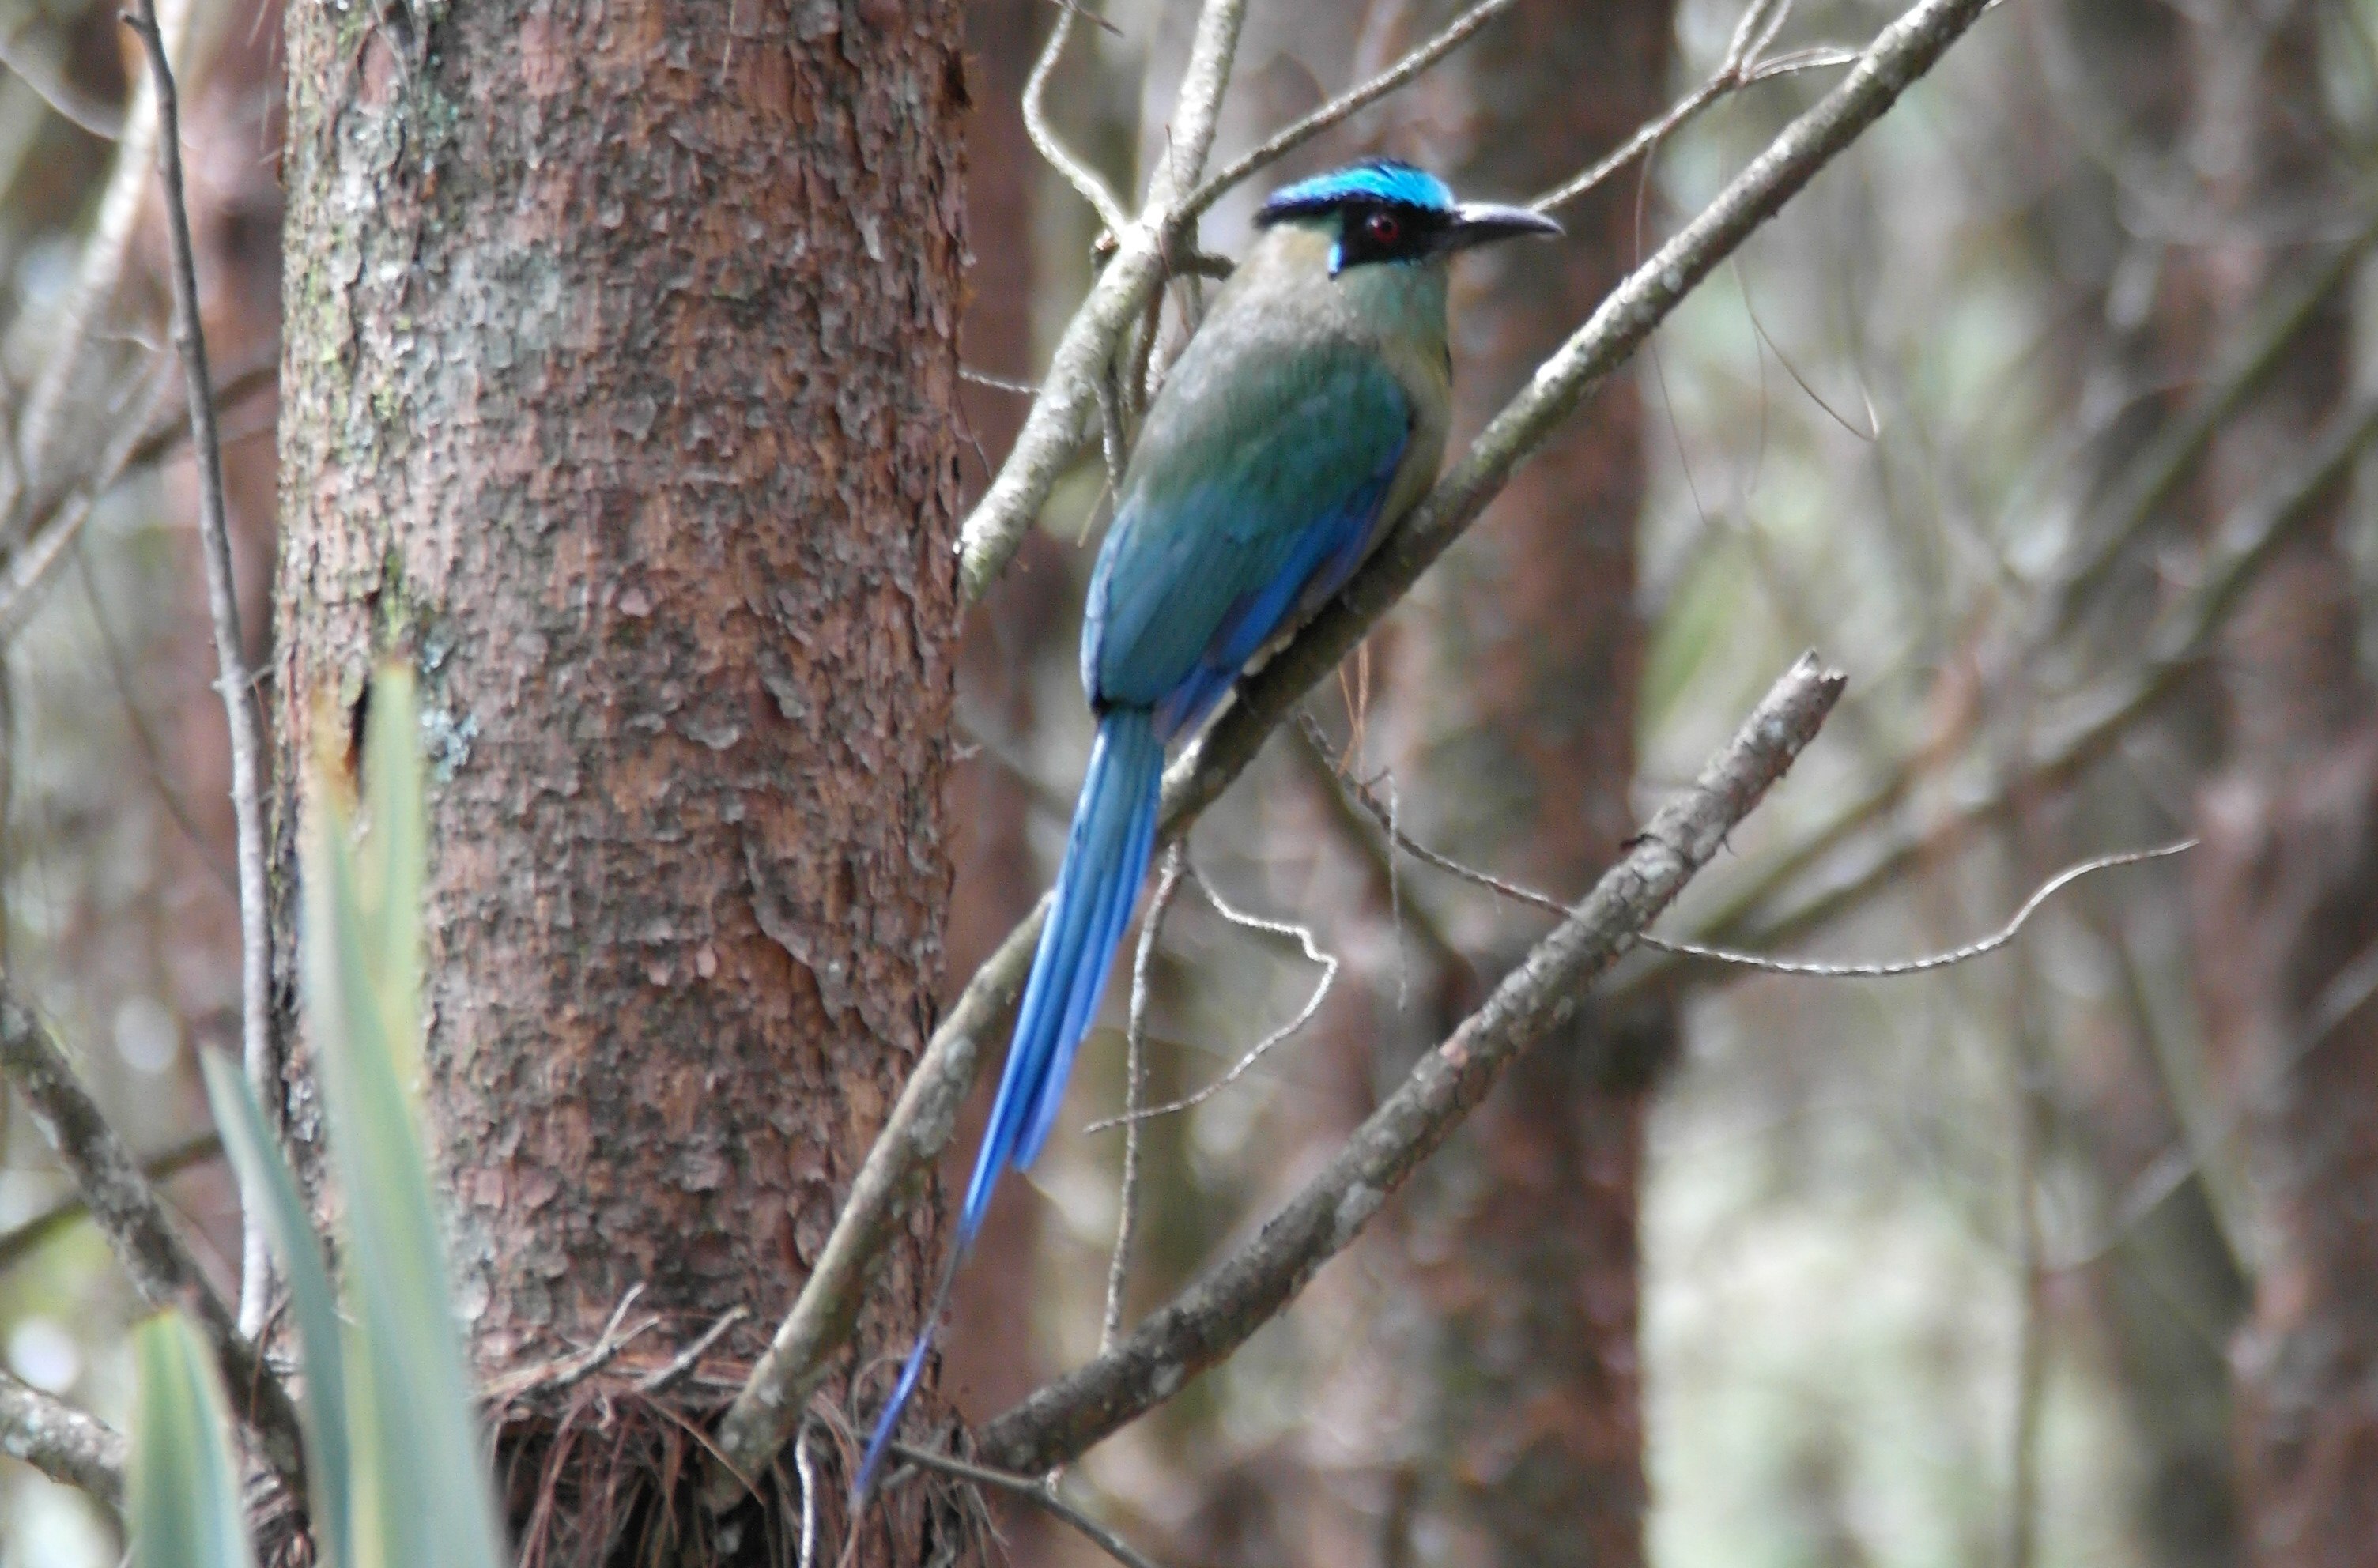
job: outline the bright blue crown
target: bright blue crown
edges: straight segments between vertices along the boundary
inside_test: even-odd
[[[1299,182],[1274,192],[1259,210],[1255,221],[1259,227],[1288,218],[1322,213],[1354,200],[1391,203],[1438,212],[1451,212],[1456,205],[1452,191],[1443,181],[1421,169],[1395,160],[1376,159],[1359,162]]]

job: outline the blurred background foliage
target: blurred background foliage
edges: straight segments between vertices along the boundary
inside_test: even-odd
[[[1639,960],[1613,985],[1679,1023],[1620,1101],[1647,1109],[1635,1236],[1649,1558],[1667,1568],[2242,1562],[2245,1516],[2285,1509],[2285,1467],[2244,1409],[2287,1412],[2299,1323],[2254,1300],[2331,1302],[2304,1217],[2324,1176],[2283,1156],[2320,1142],[2319,1110],[2377,1084],[2360,911],[2334,893],[2370,842],[2292,806],[2291,780],[2318,778],[2349,826],[2378,789],[2369,727],[2378,545],[2364,465],[2371,165],[2378,141],[2378,6],[2362,0],[2012,0],[1684,308],[1629,372],[1642,413],[1626,446],[1641,504],[1595,522],[1636,542],[1622,592],[1637,816],[1694,767],[1794,653],[1815,644],[1853,680],[1826,737],[1663,928],[1799,956],[1904,957],[1985,933],[2061,864],[2199,833],[2197,855],[2084,882],[1999,957],[1918,979],[1816,982]],[[137,1147],[165,1154],[207,1131],[197,1051],[236,1040],[236,943],[223,758],[184,464],[170,453],[110,483],[4,649],[0,955]],[[1225,1371],[1091,1455],[1082,1473],[1107,1512],[1170,1563],[1386,1561],[1475,1561],[1463,1489],[1492,1489],[1510,1456],[1477,1441],[1435,1454],[1450,1391],[1419,1372],[1404,1258],[1424,1223],[1364,1241]],[[1196,832],[1197,865],[1234,904],[1308,925],[1346,966],[1317,1025],[1197,1110],[1152,1124],[1134,1301],[1153,1305],[1324,1155],[1461,965],[1492,969],[1534,918],[1408,863],[1382,898],[1376,857],[1285,738]],[[109,5],[15,0],[0,78],[0,365],[14,411],[5,563],[21,560],[42,487],[87,472],[116,431],[173,414],[156,214],[142,205],[106,244],[129,56]],[[952,989],[1053,868],[1088,734],[1073,674],[1075,618],[1104,486],[1086,465],[979,619],[962,675],[964,854],[951,916]],[[978,1418],[1096,1349],[1120,1140],[1079,1129],[1121,1102],[1120,1035],[1102,1031],[1032,1200],[1006,1203],[962,1291],[943,1387]],[[1453,586],[1405,607],[1327,724],[1363,777],[1389,770],[1416,833],[1574,895],[1585,882],[1514,844],[1594,811],[1457,763],[1479,735],[1460,661],[1411,656],[1487,612]],[[964,357],[987,377],[1031,377],[1088,277],[1093,217],[1032,155],[1015,102],[1054,6],[972,0],[976,273]],[[269,0],[191,0],[185,95],[202,285],[222,380],[270,365],[277,349],[277,13]],[[0,1151],[0,1358],[11,1373],[123,1423],[131,1414],[130,1295],[87,1227],[9,1239],[68,1192],[19,1117]],[[1151,1095],[1190,1091],[1301,1006],[1317,976],[1295,948],[1183,900],[1158,966]],[[1050,121],[1123,186],[1157,157],[1189,17],[1181,0],[1111,0],[1051,78]],[[1255,5],[1217,160],[1402,51],[1441,14],[1419,0]],[[1619,177],[1646,253],[1831,80],[1819,72],[1733,95]],[[1358,118],[1282,173],[1378,147],[1443,166],[1470,155],[1483,83],[1447,73]],[[0,1564],[64,1568],[116,1561],[114,1525],[79,1497],[0,1460]],[[274,491],[270,395],[225,414],[245,628],[260,666]],[[1714,70],[1739,15],[1735,0],[1686,0],[1658,12],[1656,104]],[[226,1173],[202,1158],[166,1185],[231,1289],[238,1225]],[[1862,42],[1901,9],[1894,0],[1802,0],[1777,46]],[[1033,1514],[1001,1514],[1016,1562],[1089,1561]],[[968,423],[995,463],[1023,400],[976,385]],[[1538,249],[1465,280],[1458,306],[1526,286]],[[77,334],[100,345],[37,425],[48,368]],[[1202,242],[1227,256],[1244,242],[1255,191],[1218,208]],[[2295,508],[2265,503],[2324,455],[2342,478]],[[1455,351],[1467,376],[1502,350],[1464,334]]]

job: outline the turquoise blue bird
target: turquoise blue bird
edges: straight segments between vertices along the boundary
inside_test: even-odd
[[[1452,380],[1447,325],[1447,258],[1465,248],[1514,236],[1560,233],[1553,221],[1524,209],[1458,202],[1442,180],[1403,162],[1371,160],[1290,186],[1270,196],[1255,219],[1258,234],[1169,374],[1136,441],[1089,585],[1080,651],[1081,679],[1099,727],[1054,894],[1024,992],[1009,1055],[962,1208],[948,1267],[952,1274],[976,1237],[1001,1173],[1032,1164],[1054,1123],[1077,1046],[1090,1026],[1151,857],[1167,745],[1209,717],[1252,659],[1339,591],[1379,537],[1435,481],[1446,441]],[[938,1299],[874,1430],[856,1490],[864,1496],[920,1375],[942,1304]]]

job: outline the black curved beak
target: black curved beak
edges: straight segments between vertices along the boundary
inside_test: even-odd
[[[1562,235],[1565,232],[1557,221],[1528,209],[1483,203],[1465,203],[1457,208],[1440,245],[1445,251],[1454,251],[1519,237],[1550,237]]]

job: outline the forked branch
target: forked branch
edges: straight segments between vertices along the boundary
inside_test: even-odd
[[[1546,440],[1601,378],[1624,364],[1698,283],[1898,100],[1988,8],[1988,0],[1923,0],[1875,39],[1845,80],[1790,126],[1696,220],[1619,287],[1536,375],[1356,576],[1348,590],[1240,690],[1236,703],[1167,773],[1162,816],[1165,841],[1176,839],[1246,766],[1270,733],[1483,511],[1517,465]],[[989,1037],[1021,987],[1049,901],[1045,898],[979,969],[934,1033],[862,1167],[817,1264],[719,1430],[725,1468],[705,1495],[714,1507],[728,1506],[740,1491],[733,1474],[759,1475],[782,1447],[856,1320],[868,1273],[924,1174],[948,1140]],[[986,556],[980,576],[967,572],[970,592],[998,566]]]
[[[297,1414],[285,1389],[210,1286],[174,1228],[138,1164],[78,1081],[65,1055],[27,1007],[0,988],[0,1068],[78,1185],[124,1270],[146,1302],[158,1309],[178,1306],[188,1311],[217,1359],[234,1405],[256,1436],[266,1460],[296,1495],[303,1495],[303,1466]]]
[[[1071,1458],[1175,1394],[1189,1379],[1225,1358],[1284,1307],[1328,1259],[1344,1250],[1417,1166],[1449,1136],[1512,1060],[1577,1012],[1587,987],[1670,903],[1812,741],[1846,682],[1808,654],[1783,676],[1689,789],[1663,808],[1584,900],[1505,977],[1485,1003],[1421,1061],[1319,1172],[1248,1241],[1110,1351],[1032,1394],[980,1430],[979,1453],[996,1467],[1031,1475]]]

